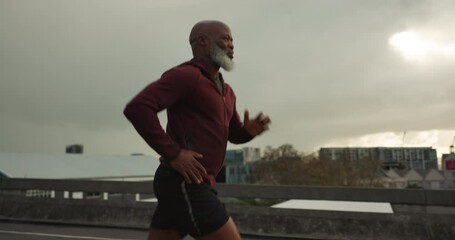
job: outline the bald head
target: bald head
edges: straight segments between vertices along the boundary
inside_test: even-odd
[[[192,29],[190,33],[189,40],[191,45],[198,39],[196,38],[207,36],[209,37],[216,33],[216,29],[222,28],[229,29],[229,27],[224,23],[219,21],[213,20],[207,20],[205,21],[201,21],[195,24]]]

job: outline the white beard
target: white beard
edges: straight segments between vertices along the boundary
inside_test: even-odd
[[[230,71],[234,68],[234,63],[232,59],[228,56],[227,52],[215,45],[212,46],[210,53],[210,57],[212,61],[225,70],[229,72]]]

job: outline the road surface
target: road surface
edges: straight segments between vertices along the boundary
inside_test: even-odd
[[[147,230],[140,230],[116,228],[85,226],[78,226],[62,224],[46,224],[11,221],[0,221],[0,239],[3,240],[146,240],[147,236]],[[245,236],[241,239],[246,240],[271,239],[275,240],[286,239],[292,239],[290,238],[277,238]],[[187,237],[183,240],[194,240],[190,237]]]

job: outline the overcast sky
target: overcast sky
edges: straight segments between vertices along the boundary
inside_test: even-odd
[[[207,0],[174,0],[152,1],[97,0],[91,1],[67,0],[0,0],[0,152],[24,152],[63,153],[67,144],[82,143],[87,154],[127,154],[140,152],[149,155],[156,155],[144,142],[122,114],[125,104],[148,83],[157,79],[165,70],[191,58],[188,36],[192,26],[200,20],[215,19],[226,22],[231,28],[234,40],[236,69],[223,75],[237,94],[237,108],[243,117],[243,109],[249,109],[252,114],[262,111],[268,114],[273,120],[270,131],[249,143],[241,146],[229,145],[231,149],[245,146],[262,147],[291,143],[298,150],[309,153],[321,147],[390,146],[424,146],[437,148],[439,156],[447,151],[455,135],[455,4],[453,0],[426,1],[413,0],[403,1],[358,1],[242,0],[219,1]]]

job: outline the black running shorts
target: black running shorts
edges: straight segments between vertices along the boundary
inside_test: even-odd
[[[196,184],[190,184],[186,183],[181,175],[174,170],[160,166],[157,170],[154,177],[154,191],[155,195],[158,200],[158,204],[153,215],[150,227],[153,228],[167,230],[176,230],[182,237],[188,234],[195,238],[207,235],[219,229],[228,221],[229,217],[224,205],[217,197],[217,193],[208,183]]]

